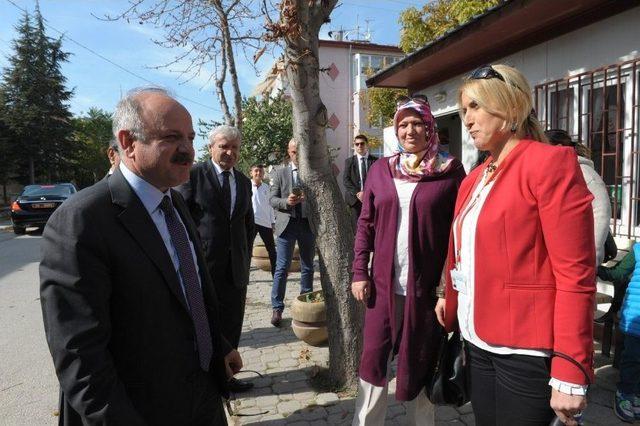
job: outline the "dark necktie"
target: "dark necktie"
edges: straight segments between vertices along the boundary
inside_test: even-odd
[[[223,203],[226,211],[229,216],[231,216],[231,192],[229,176],[230,178],[230,171],[226,170],[222,172],[223,180],[222,189]]]
[[[179,261],[179,270],[194,325],[201,369],[208,372],[212,354],[212,345],[210,329],[201,286],[200,285],[189,241],[185,228],[180,222],[168,196],[164,196],[160,206],[163,212],[172,243],[177,253]]]
[[[366,159],[365,157],[361,157],[360,171],[361,177],[361,190],[363,190],[366,178],[367,173],[366,164]]]
[[[299,189],[298,169],[292,169],[292,177],[293,187],[298,187]],[[302,203],[299,203],[294,206],[295,217],[301,220],[302,216]]]

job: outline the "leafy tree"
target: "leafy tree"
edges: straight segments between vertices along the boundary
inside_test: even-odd
[[[392,125],[394,115],[396,107],[396,101],[398,97],[407,94],[407,89],[384,88],[374,87],[362,92],[361,93],[361,98],[365,106],[367,121],[370,127],[384,128]]]
[[[113,137],[112,132],[112,117],[110,113],[97,108],[92,108],[83,116],[72,119],[73,133],[73,139],[76,145],[75,155],[73,159],[73,168],[75,180],[79,187],[85,187],[91,185],[104,177],[109,169],[110,165],[106,154],[106,150],[110,141]]]
[[[3,113],[4,97],[3,93],[0,90],[0,185],[2,185],[2,199],[5,205],[9,202],[7,195],[6,188],[8,181],[12,174],[14,167],[14,163],[10,147],[10,142],[12,138],[9,128],[5,122]]]
[[[243,134],[243,142],[241,146],[240,168],[247,171],[252,164],[274,165],[281,163],[286,154],[288,142],[292,136],[293,128],[291,100],[281,92],[273,97],[264,97],[260,99],[253,97],[243,100],[244,121]]]
[[[286,154],[287,145],[292,136],[292,109],[290,100],[281,92],[272,97],[265,96],[259,99],[255,97],[245,98],[242,103],[243,115],[242,141],[239,161],[237,167],[245,173],[249,173],[249,169],[252,164],[274,165],[281,163]],[[198,134],[206,139],[210,130],[223,123],[217,122],[205,122],[200,120],[198,124],[199,128]],[[205,161],[210,159],[208,143],[198,151],[198,161]]]
[[[13,42],[14,54],[9,58],[9,65],[3,72],[0,89],[3,93],[3,118],[13,136],[10,142],[10,149],[15,159],[18,181],[25,182],[67,180],[71,178],[69,164],[69,158],[73,156],[74,147],[71,138],[71,116],[67,103],[73,93],[65,88],[66,79],[61,72],[61,64],[67,61],[69,54],[61,50],[61,39],[55,40],[48,37],[45,32],[43,20],[37,5],[32,19],[27,12],[16,27],[18,35]]]
[[[417,50],[451,30],[465,23],[475,16],[498,4],[501,0],[439,0],[427,3],[420,9],[412,6],[401,13],[399,21],[402,26],[399,46],[406,54]]]

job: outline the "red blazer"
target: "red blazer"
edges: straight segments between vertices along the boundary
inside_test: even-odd
[[[553,146],[530,140],[521,140],[497,170],[498,175],[481,211],[476,229],[474,321],[477,335],[489,344],[520,348],[551,350],[569,355],[584,366],[588,372],[592,372],[593,340],[593,311],[595,290],[595,250],[591,201],[593,197],[587,188],[574,151],[569,147]],[[560,357],[553,357],[551,367],[551,376],[570,383],[586,384],[584,374],[574,365]],[[457,292],[452,288],[450,275],[446,273],[446,328],[450,331],[457,327]],[[469,174],[462,183],[458,193],[455,211],[456,217],[490,160]],[[453,237],[451,236],[447,270],[453,268]]]

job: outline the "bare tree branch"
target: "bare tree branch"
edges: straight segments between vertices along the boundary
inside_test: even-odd
[[[241,49],[245,55],[251,56],[265,45],[259,20],[262,15],[258,7],[260,0],[129,0],[127,9],[117,14],[109,15],[97,19],[112,21],[124,20],[129,23],[136,22],[141,25],[149,25],[162,31],[158,39],[151,38],[155,44],[164,48],[172,49],[177,52],[172,60],[152,68],[180,69],[175,73],[186,83],[201,75],[210,74],[212,64],[215,71],[214,85],[218,100],[225,116],[225,123],[234,122],[238,127],[242,126],[242,96],[238,79],[234,50]],[[233,94],[234,114],[230,114],[224,83],[228,73]]]

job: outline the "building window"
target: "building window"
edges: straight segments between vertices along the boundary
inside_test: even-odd
[[[638,134],[640,129],[640,58],[626,62],[612,65],[536,86],[535,91],[535,103],[538,116],[545,129],[560,128],[568,131],[574,140],[582,142],[591,150],[595,170],[601,175],[608,188],[611,197],[612,217],[612,227],[614,234],[635,238],[640,237],[640,150]]]

